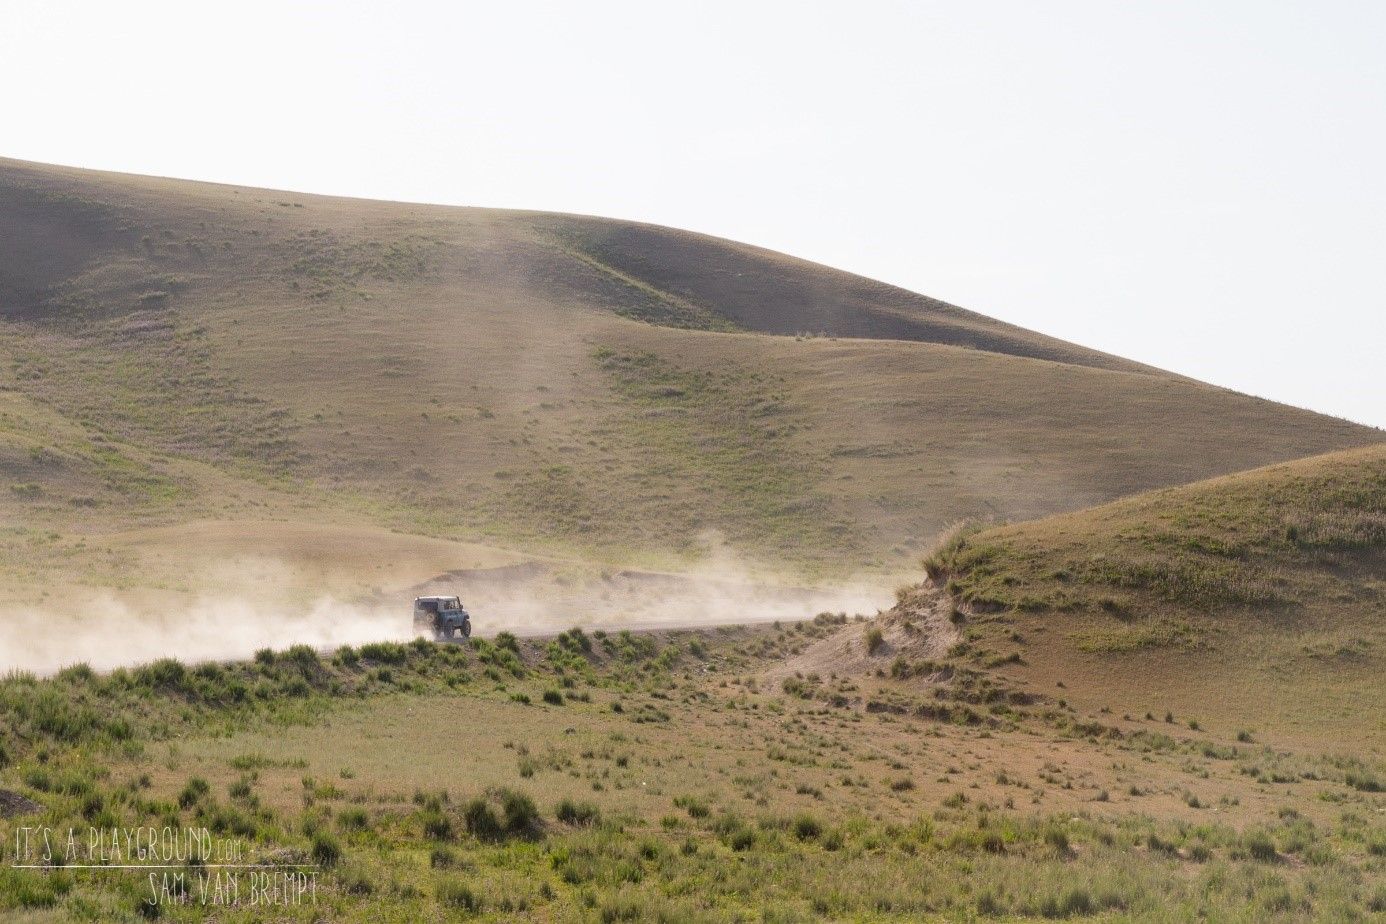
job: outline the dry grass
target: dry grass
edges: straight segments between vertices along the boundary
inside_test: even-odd
[[[0,680],[0,786],[34,800],[51,826],[203,825],[244,839],[258,856],[313,858],[323,866],[322,904],[284,912],[287,919],[896,920],[996,918],[1359,919],[1386,911],[1382,779],[1382,450],[1378,446],[1253,472],[1023,525],[947,537],[929,568],[966,606],[931,588],[904,589],[895,612],[866,624],[839,616],[693,633],[566,633],[553,639],[366,646],[324,657],[305,646],[242,663],[194,666],[168,660],[103,677],[83,669]],[[749,247],[665,229],[595,219],[319,198],[3,162],[0,177],[0,587],[4,604],[65,605],[68,585],[177,609],[199,591],[390,596],[436,573],[549,556],[548,591],[608,579],[606,561],[678,568],[706,548],[808,575],[872,572],[888,583],[952,522],[1038,517],[1260,465],[1379,441],[1379,432],[1214,388],[1010,327],[927,298]],[[0,869],[0,912],[88,920],[130,919],[147,893],[140,877]],[[15,818],[1,820],[0,843],[14,843]]]
[[[960,517],[1025,518],[1375,438],[1361,427],[1214,389],[1035,335],[924,298],[754,248],[622,222],[341,200],[7,163],[0,170],[4,297],[0,341],[0,460],[6,474],[0,505],[6,523],[67,538],[198,519],[280,519],[392,528],[451,539],[670,567],[686,562],[702,529],[722,533],[740,554],[814,573],[898,572],[917,557],[924,539]],[[710,383],[684,399],[648,389],[669,382]],[[612,369],[610,356],[650,356],[648,367]],[[824,330],[842,339],[775,336],[801,330]]]

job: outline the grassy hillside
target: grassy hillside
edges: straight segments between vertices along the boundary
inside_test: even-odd
[[[760,332],[930,342],[1091,367],[1162,374],[1158,370],[1040,335],[928,297],[756,247],[667,228],[626,222],[565,216],[548,218],[545,224],[581,258],[659,296],[670,307],[683,306],[684,314],[671,310],[668,317],[624,309],[632,316],[663,323],[707,329],[741,329]]]
[[[810,573],[900,572],[916,559],[926,538],[960,517],[1028,518],[1102,502],[1125,494],[1376,440],[1378,431],[1203,385],[1003,324],[915,294],[755,248],[676,231],[601,219],[359,201],[2,162],[0,181],[0,516],[16,558],[7,588],[35,570],[26,550],[61,544],[76,565],[94,536],[186,522],[290,520],[674,567],[722,542],[744,558]]]
[[[182,657],[107,672],[77,663],[40,679],[21,670],[0,674],[0,843],[19,849],[23,828],[208,830],[237,860],[318,876],[315,903],[211,908],[218,869],[192,860],[149,878],[144,869],[0,868],[0,913],[28,920],[1365,920],[1386,913],[1386,445],[1381,432],[1229,392],[1003,324],[919,295],[730,241],[685,232],[565,215],[386,204],[0,162],[0,648],[21,651],[37,671],[69,663],[143,661],[154,644]],[[399,601],[462,587],[486,638],[459,644],[382,641],[408,622]],[[961,520],[1028,522],[959,532],[927,558],[930,582],[898,591],[898,606],[871,619],[873,591],[912,567],[936,533]],[[596,624],[764,621],[695,631],[603,631]],[[589,630],[528,639],[497,630],[535,631],[580,620]],[[864,584],[826,589],[827,579],[865,573]]]
[[[1065,680],[1072,698],[1144,712],[1158,695],[1229,729],[1239,720],[1325,743],[1350,739],[1386,746],[1386,717],[1379,682],[1386,664],[1386,444],[1378,444],[1140,495],[1080,512],[957,536],[926,562],[934,581],[945,586],[966,610],[973,658],[1017,661],[1004,672],[1046,687]]]

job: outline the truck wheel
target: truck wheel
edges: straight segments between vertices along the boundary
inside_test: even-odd
[[[465,621],[462,625],[462,634],[464,638],[469,638],[471,634],[471,626],[469,621]]]
[[[448,639],[453,639],[455,632],[455,627],[449,625],[445,630],[445,634]]]

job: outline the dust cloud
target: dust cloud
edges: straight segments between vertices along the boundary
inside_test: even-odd
[[[893,603],[882,579],[846,581],[824,586],[800,586],[767,568],[755,566],[731,550],[717,532],[709,531],[698,537],[701,552],[698,564],[688,571],[674,573],[536,561],[508,567],[451,572],[417,586],[418,593],[459,595],[471,613],[476,631],[486,634],[501,631],[530,635],[558,632],[574,626],[612,630],[672,628],[806,619],[823,612],[871,615]]]
[[[198,598],[173,608],[148,608],[131,605],[108,595],[93,594],[84,599],[78,612],[69,614],[26,608],[0,614],[0,671],[19,670],[47,675],[65,666],[84,662],[99,671],[171,657],[188,662],[245,658],[262,648],[282,649],[297,644],[325,647],[409,638],[408,612],[396,606],[393,611],[323,598],[307,606],[296,607],[224,597]]]
[[[419,594],[459,595],[471,614],[475,634],[485,637],[505,630],[522,636],[551,634],[576,626],[611,630],[672,628],[810,618],[820,612],[872,614],[890,605],[890,595],[879,581],[808,587],[768,580],[713,554],[697,571],[681,573],[604,569],[588,564],[536,562],[497,568],[450,571],[421,584],[364,599],[345,600],[327,596],[294,604],[268,594],[264,583],[247,581],[242,591],[190,596],[157,605],[129,602],[110,592],[92,591],[69,609],[13,608],[0,613],[0,672],[18,670],[44,675],[80,662],[102,671],[172,656],[189,663],[247,658],[260,648],[282,649],[302,643],[322,650],[374,641],[401,641],[413,638],[412,599]]]
[[[878,587],[854,586],[805,588],[745,583],[691,576],[632,571],[621,571],[584,579],[572,579],[559,572],[522,583],[494,585],[483,579],[432,582],[429,592],[452,593],[462,597],[479,633],[509,631],[519,635],[547,634],[576,626],[612,630],[673,628],[807,619],[823,611],[872,614],[890,604]]]

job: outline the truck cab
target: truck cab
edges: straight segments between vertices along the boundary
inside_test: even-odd
[[[459,598],[455,596],[421,596],[414,599],[413,619],[415,631],[421,634],[431,634],[438,639],[450,639],[458,636],[469,637],[471,633],[470,617]]]

